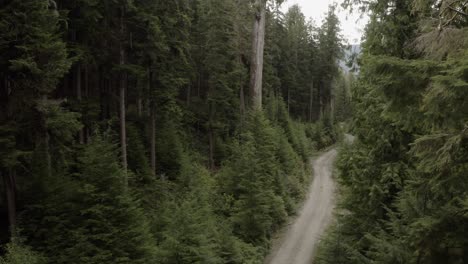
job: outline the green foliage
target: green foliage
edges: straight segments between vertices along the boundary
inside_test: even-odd
[[[49,263],[146,263],[153,260],[155,246],[149,230],[148,222],[134,199],[124,191],[123,178],[115,152],[115,147],[104,140],[99,135],[95,135],[93,142],[85,147],[78,157],[77,168],[79,172],[74,175],[63,178],[61,182],[57,182],[52,192],[43,200],[31,205],[27,211],[25,216],[40,215],[41,218],[24,217],[25,234],[33,238],[33,245],[49,256]]]
[[[184,164],[182,175],[179,176],[189,181],[183,191],[179,192],[178,200],[172,199],[166,202],[162,217],[165,223],[164,229],[161,232],[162,240],[159,246],[161,251],[158,257],[158,262],[163,263],[220,263],[221,261],[217,240],[217,228],[210,202],[212,186],[211,180],[207,172],[201,168],[193,167],[189,164]]]
[[[176,124],[170,121],[163,128],[157,132],[159,133],[157,143],[158,147],[156,151],[158,162],[158,174],[164,175],[171,179],[175,179],[182,168],[182,161],[185,155],[180,136],[178,132]]]
[[[73,141],[74,135],[82,126],[79,120],[80,115],[78,113],[69,111],[69,110],[59,105],[60,102],[56,102],[44,100],[37,101],[36,109],[40,112],[43,117],[45,121],[43,125],[47,128],[47,131],[51,138],[50,140],[54,142],[57,147],[64,147],[63,145]]]
[[[138,127],[131,124],[127,126],[127,134],[129,139],[128,144],[128,165],[131,171],[135,172],[135,181],[137,185],[148,181],[152,174],[148,160],[148,156],[147,151],[144,144],[145,144],[144,139],[141,135],[144,135],[143,131],[139,131]]]
[[[344,73],[339,76],[339,78],[335,81],[334,88],[335,105],[334,121],[338,123],[348,121],[352,116],[351,91],[351,90],[355,82],[353,73],[344,74]]]
[[[228,160],[219,174],[220,191],[227,203],[222,208],[221,213],[228,215],[233,223],[233,232],[246,241],[265,248],[272,234],[286,219],[287,215],[294,214],[297,204],[303,197],[308,181],[308,171],[305,167],[300,155],[294,150],[293,145],[289,140],[282,127],[273,125],[260,113],[251,113],[248,118],[238,144],[234,149],[232,158]]]
[[[232,232],[232,223],[222,215],[217,215],[220,200],[215,192],[216,182],[205,169],[198,165],[194,165],[189,159],[184,159],[179,177],[181,183],[176,193],[170,194],[161,201],[160,217],[152,224],[159,226],[155,234],[159,242],[157,261],[163,263],[260,263],[261,255],[258,249],[236,237]]]
[[[14,136],[15,128],[14,123],[8,123],[0,126],[0,163],[2,167],[11,167],[16,164],[16,160],[19,153],[15,148],[16,144],[16,140]]]
[[[467,218],[467,146],[467,67],[466,44],[454,50],[447,50],[443,58],[429,52],[439,53],[440,49],[427,50],[423,53],[404,43],[418,38],[413,30],[422,18],[411,12],[411,1],[397,1],[395,7],[391,9],[382,5],[387,1],[377,1],[380,5],[369,5],[376,14],[388,14],[371,21],[367,31],[366,53],[362,60],[362,71],[353,91],[353,131],[358,140],[352,145],[345,146],[341,151],[337,164],[343,194],[336,223],[323,242],[317,263],[335,263],[339,261],[350,263],[467,263],[465,251],[468,244],[466,228]],[[400,32],[386,42],[377,40],[390,32]],[[443,5],[425,6],[430,13],[437,13]],[[442,39],[448,33],[439,28]],[[451,43],[437,43],[451,47]]]
[[[5,249],[6,253],[4,257],[0,257],[0,264],[22,264],[26,263],[31,264],[43,264],[47,263],[46,259],[42,256],[33,250],[29,247],[24,245],[22,240],[17,237],[13,237],[10,243],[6,244]]]
[[[48,0],[40,1],[10,1],[0,10],[3,21],[0,25],[2,34],[0,38],[0,42],[5,44],[0,45],[2,64],[7,63],[9,72],[15,76],[14,81],[14,85],[24,93],[32,95],[47,94],[51,92],[58,83],[59,79],[67,72],[70,66],[70,62],[67,58],[65,43],[61,41],[58,33],[59,21],[60,17],[57,11]]]
[[[246,131],[242,136],[242,141],[238,148],[234,150],[233,160],[225,166],[227,168],[221,174],[221,182],[224,186],[222,188],[223,192],[234,197],[232,212],[231,216],[234,226],[234,232],[248,242],[260,245],[265,246],[276,226],[285,220],[286,214],[282,199],[274,193],[273,178],[278,176],[278,165],[275,155],[277,148],[275,131],[261,113],[253,113],[246,123]]]
[[[297,5],[282,15],[278,5],[284,1],[272,1],[267,6],[264,92],[266,105],[264,113],[250,113],[248,108],[252,25],[255,11],[250,0],[177,0],[173,1],[153,0],[132,1],[96,0],[61,1],[45,0],[0,0],[0,176],[12,182],[1,186],[0,206],[16,205],[2,214],[16,212],[18,232],[26,239],[6,244],[11,234],[6,225],[0,228],[1,243],[6,245],[2,263],[261,263],[273,235],[296,210],[304,195],[310,180],[308,166],[309,158],[315,149],[329,146],[337,140],[331,110],[331,98],[325,98],[320,88],[330,92],[334,73],[326,76],[319,72],[321,62],[328,62],[327,69],[336,73],[338,68],[335,62],[341,45],[331,40],[339,35],[337,20],[321,28],[322,39],[317,38],[319,31],[308,22]],[[326,29],[330,28],[328,43],[324,38]],[[5,190],[13,194],[13,201],[4,194]],[[323,119],[317,124],[301,122],[318,120]]]

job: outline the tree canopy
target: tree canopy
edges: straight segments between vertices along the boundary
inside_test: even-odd
[[[304,195],[310,180],[308,158],[313,152],[333,144],[337,139],[333,116],[335,80],[339,79],[338,59],[341,53],[338,21],[332,8],[321,28],[306,19],[297,5],[283,15],[278,1],[223,0],[144,0],[140,1],[118,0],[2,0],[0,4],[0,179],[0,257],[0,263],[261,263],[273,236],[296,210]],[[263,54],[263,66],[257,69],[261,74],[259,106],[252,110],[250,89],[253,52],[253,36],[258,14],[263,14],[263,45],[257,47]]]
[[[468,60],[466,1],[419,1],[400,0],[388,1],[359,2],[371,13],[371,21],[366,30],[363,54],[360,59],[361,72],[353,88],[353,104],[352,132],[357,138],[355,143],[343,147],[337,166],[342,187],[342,204],[337,212],[337,221],[322,244],[321,252],[315,263],[464,263],[468,261],[466,251],[468,247],[467,228],[468,219],[467,172],[468,78],[467,74]]]

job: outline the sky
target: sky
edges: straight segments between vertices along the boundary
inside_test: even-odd
[[[346,40],[347,39],[349,44],[355,44],[359,43],[362,36],[365,25],[367,24],[368,18],[367,16],[360,18],[360,14],[356,13],[350,14],[348,10],[344,10],[340,5],[338,8],[338,16],[341,23],[342,33]],[[341,1],[337,0],[287,0],[282,6],[284,12],[286,12],[291,5],[297,4],[301,7],[302,11],[307,18],[311,18],[315,21],[316,25],[321,25],[323,19],[328,9],[328,5],[334,2],[341,3]]]

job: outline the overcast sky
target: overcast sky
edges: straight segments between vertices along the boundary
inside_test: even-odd
[[[341,22],[342,33],[347,40],[348,40],[349,44],[354,44],[359,43],[365,26],[368,20],[367,17],[359,19],[359,14],[352,14],[350,15],[348,10],[343,10],[340,5],[338,8],[338,16]],[[334,2],[341,3],[341,0],[287,0],[282,7],[285,13],[289,7],[295,4],[299,4],[303,12],[307,18],[311,18],[315,21],[316,25],[321,25],[324,16],[328,9],[328,5]]]

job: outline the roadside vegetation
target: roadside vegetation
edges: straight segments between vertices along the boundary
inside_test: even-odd
[[[314,262],[318,264],[333,263],[389,263],[440,263],[455,264],[468,262],[468,192],[468,66],[468,18],[466,1],[421,1],[400,0],[396,1],[346,1],[371,13],[371,23],[367,26],[362,55],[360,59],[361,71],[352,91],[353,113],[350,132],[357,137],[353,144],[342,147],[337,162],[337,178],[342,190],[336,220],[321,243],[319,254]]]

